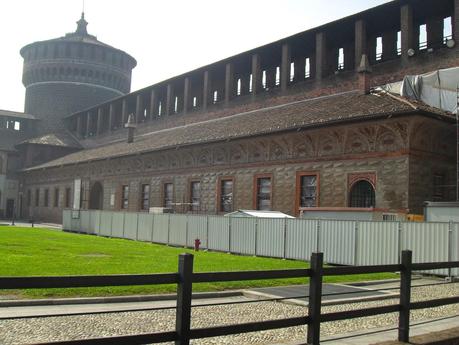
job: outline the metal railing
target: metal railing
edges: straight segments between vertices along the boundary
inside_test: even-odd
[[[295,326],[308,325],[307,336],[307,343],[317,345],[320,341],[320,329],[321,323],[399,312],[398,331],[398,341],[407,342],[410,336],[410,310],[429,308],[459,303],[459,296],[415,302],[411,302],[411,277],[412,271],[459,267],[459,262],[412,263],[412,251],[403,251],[401,264],[348,267],[323,267],[323,253],[313,253],[311,257],[310,268],[306,269],[197,273],[193,272],[193,254],[179,254],[178,273],[142,275],[71,276],[51,277],[0,277],[0,289],[61,288],[140,285],[177,284],[177,298],[175,331],[145,334],[42,343],[43,344],[66,345],[81,344],[85,345],[122,344],[146,344],[173,341],[178,345],[188,345],[191,339],[196,339],[276,329]],[[194,283],[219,282],[295,278],[310,277],[308,314],[304,316],[203,328],[191,328],[192,292]],[[385,272],[400,272],[400,300],[398,304],[321,314],[323,277],[345,275],[379,273]]]

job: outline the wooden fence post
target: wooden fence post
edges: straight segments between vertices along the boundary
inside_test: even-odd
[[[402,251],[401,264],[402,265],[400,281],[400,308],[399,319],[398,340],[401,342],[409,342],[410,311],[411,292],[412,256],[412,251],[408,250]]]
[[[320,343],[321,302],[322,292],[323,268],[323,253],[316,253],[312,253],[310,264],[311,274],[309,288],[309,292],[308,315],[310,319],[310,323],[308,324],[307,335],[307,345],[319,345]]]
[[[179,262],[178,267],[179,281],[177,289],[176,321],[176,332],[179,338],[175,342],[176,345],[189,345],[190,341],[191,306],[192,294],[192,283],[193,261],[193,255],[188,253],[179,254]]]

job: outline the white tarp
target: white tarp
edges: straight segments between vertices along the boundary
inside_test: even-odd
[[[459,83],[459,67],[439,70],[427,74],[414,76],[406,76],[404,79],[399,92],[402,96],[414,99],[419,100],[430,106],[438,108],[454,113],[457,111],[457,90]],[[392,92],[396,91],[398,85],[396,83],[384,87],[387,91]]]

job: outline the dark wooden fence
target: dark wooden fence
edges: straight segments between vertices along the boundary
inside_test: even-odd
[[[307,344],[320,344],[320,323],[397,312],[399,313],[399,325],[398,340],[408,342],[410,326],[409,322],[410,310],[428,308],[451,304],[459,303],[459,296],[411,303],[411,271],[422,271],[434,269],[459,267],[459,262],[412,263],[412,251],[403,251],[401,264],[389,265],[347,267],[323,267],[323,253],[312,253],[310,269],[197,273],[193,273],[193,254],[180,254],[179,259],[178,272],[167,274],[137,275],[81,276],[46,277],[0,277],[0,289],[57,288],[113,286],[167,284],[177,284],[177,298],[175,331],[157,333],[46,343],[67,345],[146,344],[173,341],[179,345],[188,345],[191,339],[197,339],[289,327],[304,325],[308,325]],[[308,316],[214,327],[190,329],[192,292],[193,283],[235,281],[310,277]],[[400,300],[399,304],[322,314],[321,309],[323,276],[330,276],[375,273],[400,272]]]

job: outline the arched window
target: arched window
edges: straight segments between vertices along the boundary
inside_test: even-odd
[[[369,182],[365,180],[361,180],[352,185],[349,196],[349,207],[353,207],[368,208],[375,207],[375,191],[373,185]]]

